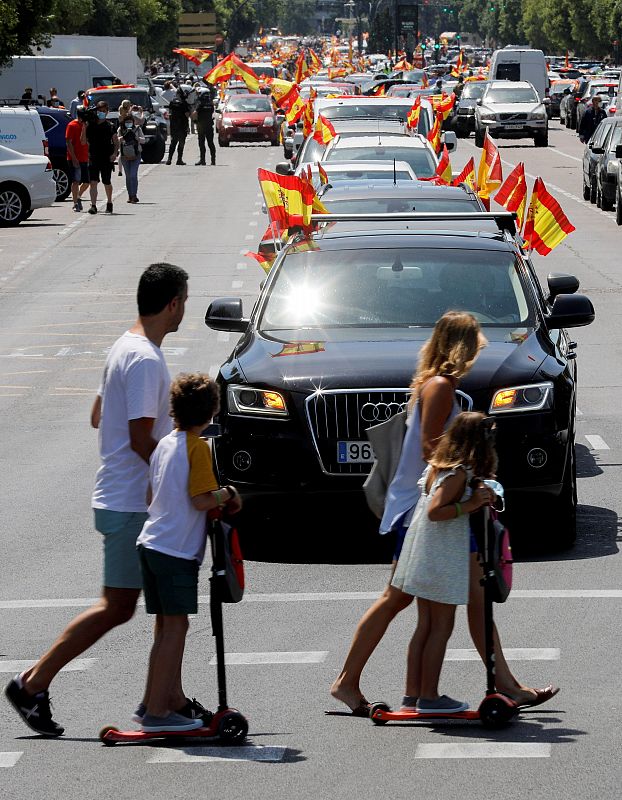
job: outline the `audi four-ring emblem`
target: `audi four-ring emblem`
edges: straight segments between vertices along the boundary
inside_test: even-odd
[[[369,423],[374,422],[381,422],[389,420],[393,416],[400,412],[405,410],[408,402],[400,403],[395,402],[387,403],[383,402],[375,403],[368,402],[363,405],[361,409],[360,414],[362,420]]]

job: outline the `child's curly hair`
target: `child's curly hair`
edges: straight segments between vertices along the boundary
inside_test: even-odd
[[[471,469],[476,477],[485,478],[493,478],[497,468],[497,457],[494,444],[494,435],[492,431],[494,420],[479,412],[461,412],[455,418],[440,439],[436,448],[429,462],[436,470],[454,469],[460,466]]]
[[[195,426],[208,423],[218,411],[220,406],[220,399],[219,388],[208,374],[198,373],[180,373],[172,382],[170,392],[170,414],[180,430],[187,430]]]

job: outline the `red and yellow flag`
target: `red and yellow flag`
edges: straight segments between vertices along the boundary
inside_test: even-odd
[[[310,225],[311,203],[303,200],[303,193],[307,184],[298,177],[289,175],[284,176],[259,168],[258,175],[260,185],[266,204],[269,217],[280,232],[291,227]]]
[[[322,186],[328,184],[328,176],[324,168],[321,163],[322,162],[317,162],[319,177],[320,183]]]
[[[424,74],[421,81],[421,87],[425,89],[429,87],[429,81],[427,73],[424,72]]]
[[[303,123],[303,137],[306,138],[312,134],[314,126],[314,110],[312,98],[309,98],[305,105],[302,115]]]
[[[442,122],[442,112],[436,112],[434,125],[426,135],[426,137],[430,142],[436,153],[439,153],[441,148]]]
[[[289,124],[293,124],[299,120],[303,113],[305,108],[305,102],[300,96],[297,85],[291,82],[278,79],[269,79],[268,83],[272,95],[278,107],[282,108],[285,113],[286,119]]]
[[[344,66],[337,67],[328,67],[328,80],[334,80],[338,78],[344,78],[347,74],[347,70]]]
[[[443,148],[440,160],[435,171],[435,176],[440,184],[452,185],[452,170],[449,155],[449,153],[445,144],[443,144]]]
[[[321,114],[319,114],[316,123],[313,138],[321,144],[327,145],[337,135],[334,127],[330,121]]]
[[[518,230],[520,231],[524,220],[527,196],[527,187],[524,169],[524,165],[521,161],[512,171],[496,194],[494,200],[500,205],[509,211],[517,213]]]
[[[304,51],[301,51],[298,56],[295,67],[295,72],[294,79],[296,83],[300,84],[305,78],[310,76],[311,72],[306,60]]]
[[[453,181],[452,185],[457,186],[463,183],[467,184],[474,192],[477,188],[474,161],[473,157],[471,157],[459,175]]]
[[[464,72],[467,66],[467,63],[465,59],[463,50],[460,51],[456,64],[451,71],[451,77],[457,77]]]
[[[412,64],[405,59],[407,58],[401,58],[394,66],[394,71],[411,71],[413,68]]]
[[[233,67],[230,56],[227,56],[219,62],[204,77],[204,81],[213,84],[229,81],[233,74]]]
[[[447,95],[444,93],[438,98],[433,98],[433,107],[435,112],[437,111],[442,113],[442,118],[444,122],[450,115],[455,103],[456,98],[455,94]]]
[[[498,149],[494,144],[486,131],[477,177],[478,191],[479,196],[485,201],[489,200],[490,194],[500,187],[503,180],[501,160]]]
[[[386,95],[386,86],[382,83],[381,85],[373,89],[371,93],[373,96],[377,96],[377,97]]]
[[[322,68],[322,64],[321,60],[318,56],[313,49],[309,49],[309,56],[310,66],[309,64],[310,70],[315,74]]]
[[[536,178],[533,189],[524,229],[523,236],[526,245],[530,250],[534,250],[541,255],[545,256],[565,239],[567,235],[575,230],[558,203],[553,196],[549,194],[541,178]]]
[[[249,257],[253,258],[259,263],[266,273],[268,274],[276,259],[277,255],[276,249],[273,253],[266,254],[251,252],[253,251],[247,251],[245,255]]]
[[[176,48],[171,51],[183,56],[190,61],[198,65],[202,64],[206,60],[212,55],[214,51],[205,49],[183,48]]]
[[[259,92],[259,79],[255,72],[234,53],[230,54],[232,69],[234,73],[243,81],[251,92]]]
[[[421,100],[420,96],[417,96],[412,106],[407,115],[406,121],[407,123],[407,127],[411,129],[417,130],[419,122],[421,107]]]

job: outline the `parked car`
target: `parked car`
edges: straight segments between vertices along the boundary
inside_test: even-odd
[[[510,511],[539,496],[552,517],[543,530],[549,544],[570,545],[576,537],[575,401],[577,372],[574,347],[564,328],[590,324],[596,315],[589,298],[575,294],[580,282],[571,275],[550,275],[546,295],[532,266],[514,235],[511,215],[497,215],[498,231],[488,216],[467,212],[468,222],[444,219],[407,222],[380,230],[338,221],[308,238],[294,236],[273,265],[250,316],[244,316],[241,298],[214,299],[207,309],[206,323],[211,329],[242,334],[217,376],[222,391],[219,421],[222,433],[213,449],[221,484],[233,483],[261,507],[262,498],[275,509],[275,494],[288,495],[302,509],[307,498],[324,492],[342,505],[355,501],[374,458],[365,429],[404,408],[419,349],[444,311],[457,308],[475,314],[489,343],[458,387],[472,399],[474,409],[496,416],[499,477],[505,488]]]
[[[0,144],[0,227],[16,226],[29,217],[35,209],[50,206],[56,201],[56,186],[53,176],[52,164],[47,156],[23,154]]]
[[[68,197],[71,191],[71,183],[72,179],[68,169],[67,155],[65,134],[67,126],[71,120],[70,113],[65,109],[50,108],[42,106],[36,109],[40,117],[45,135],[48,141],[48,153],[53,169],[53,174],[56,186],[56,201],[63,201]]]
[[[602,98],[602,109],[610,116],[615,115],[615,99],[617,91],[617,82],[593,80],[585,87],[584,91],[576,105],[576,130],[578,131],[580,127],[582,118],[587,108],[591,107],[593,96],[598,95]]]
[[[35,108],[26,108],[22,106],[0,106],[0,144],[18,152],[30,155],[48,156],[48,143],[40,117]]]
[[[604,210],[611,210],[616,199],[619,165],[616,153],[618,147],[622,142],[622,117],[611,117],[602,121],[585,147],[583,158],[583,197]]]
[[[272,146],[279,146],[279,125],[270,100],[267,96],[258,94],[242,94],[232,96],[227,99],[216,121],[216,130],[218,138],[218,142],[221,147],[228,147],[232,141],[250,142],[248,141],[262,142],[269,141]]]
[[[549,102],[547,109],[550,118],[559,117],[561,122],[560,107],[566,89],[570,94],[576,87],[578,83],[574,80],[560,79],[552,81],[549,93]]]
[[[516,81],[498,80],[489,82],[482,98],[476,101],[475,122],[475,142],[478,147],[483,147],[486,130],[493,138],[533,138],[535,147],[548,147],[548,118],[545,106],[532,85],[526,81]]]

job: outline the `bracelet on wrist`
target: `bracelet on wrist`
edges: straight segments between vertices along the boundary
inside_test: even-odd
[[[461,503],[457,502],[454,504],[456,511],[456,519],[462,516],[463,512]]]

